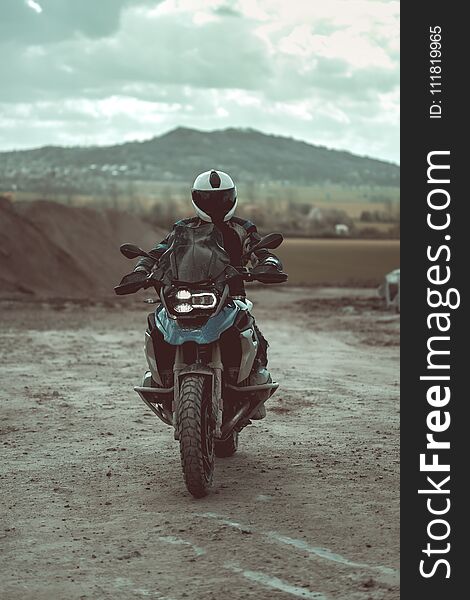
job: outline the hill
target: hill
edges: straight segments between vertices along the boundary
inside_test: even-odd
[[[353,186],[398,186],[400,170],[397,165],[370,158],[357,156],[348,152],[329,149],[289,138],[265,134],[251,129],[230,129],[208,132],[185,128],[178,128],[163,135],[141,142],[133,142],[103,147],[60,147],[50,146],[31,150],[0,153],[0,190],[37,191],[38,187],[62,192],[65,185],[72,191],[78,190],[83,193],[98,193],[112,181],[119,184],[125,181],[172,181],[188,183],[201,171],[215,167],[228,172],[239,182],[279,182],[286,185],[309,185],[326,183]]]
[[[136,216],[112,210],[97,210],[89,208],[64,206],[58,203],[42,201],[12,203],[0,197],[0,297],[14,297],[20,295],[72,297],[91,297],[102,295],[112,295],[114,287],[125,273],[132,269],[133,263],[122,256],[119,251],[119,245],[125,242],[134,242],[148,248],[164,236],[165,232],[154,228]]]

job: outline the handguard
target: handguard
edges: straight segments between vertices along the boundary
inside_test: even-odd
[[[288,275],[282,271],[277,268],[274,264],[259,264],[252,269],[250,273],[253,279],[265,284],[274,283],[281,283],[287,281]]]
[[[114,291],[116,295],[125,295],[134,293],[138,291],[145,286],[147,279],[147,273],[142,271],[138,271],[126,275],[123,277],[119,285],[114,287]]]

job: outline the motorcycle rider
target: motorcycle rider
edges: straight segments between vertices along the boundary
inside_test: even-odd
[[[255,225],[250,221],[234,216],[237,203],[237,189],[231,177],[222,171],[213,170],[202,173],[196,177],[191,190],[192,202],[197,216],[178,221],[175,225],[182,224],[193,229],[210,222],[222,233],[224,247],[230,258],[230,263],[235,267],[245,266],[247,261],[242,258],[261,238]],[[121,284],[137,283],[146,279],[155,264],[171,245],[173,239],[174,229],[164,239],[148,252],[151,258],[147,257],[140,258],[135,267],[134,271],[123,278]],[[278,257],[266,249],[259,249],[250,254],[253,274],[276,273],[282,272],[282,264]],[[259,349],[257,359],[257,368],[267,366],[267,351],[268,343],[255,324],[255,329],[259,339]],[[231,297],[235,299],[245,299],[245,290],[243,280],[238,278],[231,281],[229,287]],[[262,419],[265,415],[264,406],[257,417]]]

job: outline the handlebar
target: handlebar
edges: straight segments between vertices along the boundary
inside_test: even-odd
[[[226,283],[238,275],[246,282],[258,281],[265,284],[286,282],[287,278],[287,274],[280,272],[260,273],[254,274],[245,267],[233,267],[234,271],[237,271],[237,274],[230,275],[226,276]],[[152,273],[150,273],[147,278],[141,281],[115,286],[114,290],[117,295],[125,295],[135,293],[141,289],[146,289],[153,286],[157,290],[162,287],[161,281],[154,279]]]
[[[248,281],[246,282],[252,281],[254,280],[253,276],[250,271],[247,267],[238,267],[236,268],[240,276],[242,277],[243,281]]]

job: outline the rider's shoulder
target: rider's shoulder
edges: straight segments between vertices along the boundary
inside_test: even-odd
[[[252,222],[246,219],[245,219],[238,217],[233,217],[230,219],[230,223],[231,222],[239,226],[240,226],[248,233],[256,232],[257,230],[256,225]]]
[[[190,217],[183,219],[179,220],[174,223],[173,228],[177,226],[183,225],[190,226],[197,226],[199,222],[200,221],[198,217]]]

